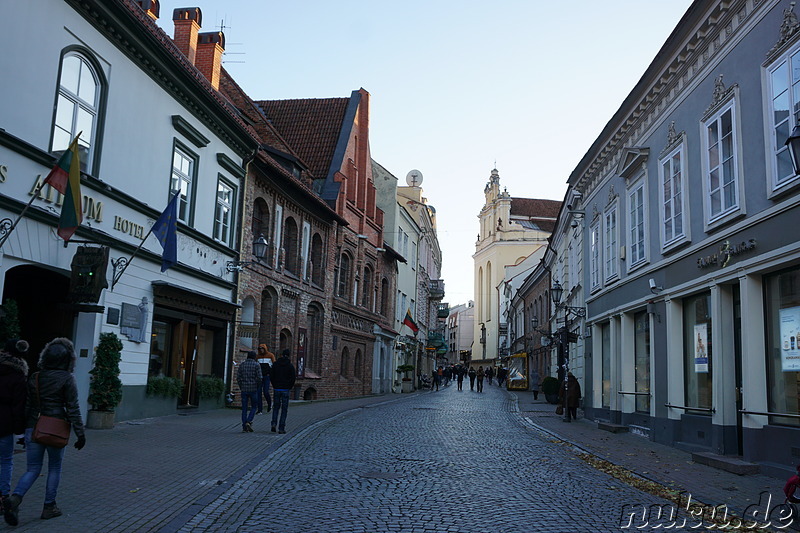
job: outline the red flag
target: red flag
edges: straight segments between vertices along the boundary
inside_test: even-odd
[[[78,139],[77,135],[68,148],[62,155],[44,181],[45,184],[49,184],[64,196],[58,228],[58,235],[68,242],[82,221],[82,197],[80,187],[80,164],[78,146]]]

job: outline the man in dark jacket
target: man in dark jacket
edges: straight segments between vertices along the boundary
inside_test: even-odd
[[[271,431],[276,432],[276,425],[278,432],[282,434],[286,433],[285,426],[290,392],[295,384],[296,376],[296,372],[294,367],[289,360],[290,351],[285,348],[271,370],[271,382],[274,392],[273,411],[271,425]]]
[[[241,415],[243,432],[253,432],[252,424],[257,408],[262,381],[262,375],[256,352],[252,351],[247,353],[247,359],[238,366],[237,373],[237,381],[241,394],[241,401],[242,411]],[[251,405],[248,413],[248,403]]]
[[[26,361],[22,357],[28,349],[28,344],[25,340],[12,339],[7,342],[4,352],[0,352],[0,506],[4,506],[10,492],[13,469],[14,435],[24,433],[25,427],[26,383],[28,368]]]

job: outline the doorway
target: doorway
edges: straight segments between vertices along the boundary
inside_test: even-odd
[[[742,415],[741,410],[743,409],[742,386],[742,346],[741,293],[740,285],[733,285],[732,298],[733,296],[733,328],[735,375],[736,420],[737,430],[737,453],[739,456],[743,455],[743,436]]]

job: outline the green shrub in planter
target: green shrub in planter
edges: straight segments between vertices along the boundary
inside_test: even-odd
[[[223,393],[225,389],[225,384],[223,380],[217,377],[211,376],[197,376],[197,390],[198,396],[202,399],[218,399]]]
[[[547,376],[542,380],[541,389],[543,394],[548,395],[558,395],[559,383],[556,378],[551,376]]]
[[[148,378],[146,394],[150,396],[156,396],[180,398],[183,390],[183,383],[177,378],[162,376]]]
[[[112,411],[122,401],[122,384],[119,378],[120,370],[119,365],[121,358],[122,343],[113,332],[100,333],[99,343],[95,351],[94,366],[89,372],[91,376],[89,388],[88,402],[94,410],[103,411]]]

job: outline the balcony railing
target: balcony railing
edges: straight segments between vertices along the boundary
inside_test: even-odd
[[[438,303],[437,316],[439,318],[448,318],[450,309],[449,307],[449,303],[440,303],[439,305]]]
[[[445,296],[444,281],[440,279],[438,280],[429,280],[429,297],[432,299],[441,299]]]

